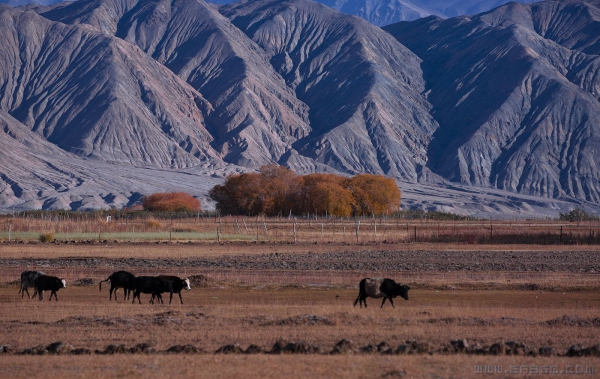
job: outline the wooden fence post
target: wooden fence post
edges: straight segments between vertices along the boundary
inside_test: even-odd
[[[298,242],[297,241],[297,234],[296,223],[294,220],[293,225],[293,229],[294,243]]]
[[[563,237],[563,227],[561,224],[560,230],[560,234],[559,241],[562,245],[562,239],[563,241],[562,235]]]

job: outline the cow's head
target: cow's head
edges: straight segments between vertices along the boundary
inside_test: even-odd
[[[396,296],[400,296],[406,300],[409,300],[408,292],[410,289],[410,287],[406,285],[399,285],[395,288],[394,295]]]
[[[66,280],[65,279],[61,279],[63,289],[64,288],[66,288]]]
[[[183,280],[185,284],[185,289],[189,291],[190,290],[191,290],[190,282],[188,278],[186,278]]]

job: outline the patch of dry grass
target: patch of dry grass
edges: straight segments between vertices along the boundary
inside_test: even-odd
[[[12,345],[16,350],[63,340],[77,347],[103,349],[110,344],[124,344],[129,347],[146,342],[161,351],[174,345],[193,344],[208,354],[189,355],[51,356],[32,357],[0,354],[0,376],[14,378],[29,377],[49,372],[62,378],[83,377],[207,377],[216,378],[311,377],[386,378],[477,377],[476,365],[593,365],[600,370],[599,358],[475,356],[459,355],[390,356],[372,355],[327,356],[215,355],[211,353],[225,344],[239,344],[244,348],[254,343],[268,350],[279,339],[295,342],[304,341],[328,351],[341,339],[350,339],[358,346],[385,342],[394,347],[409,340],[427,343],[436,348],[454,339],[466,339],[471,344],[489,345],[496,342],[514,340],[532,347],[551,346],[563,354],[573,343],[588,346],[600,343],[598,275],[563,272],[382,272],[376,274],[399,278],[413,287],[408,302],[397,297],[394,309],[388,304],[380,310],[380,300],[368,299],[369,308],[352,307],[357,294],[357,278],[371,273],[344,271],[198,269],[185,265],[188,258],[230,256],[242,253],[252,256],[275,251],[288,254],[375,248],[371,246],[303,244],[294,245],[188,244],[34,245],[0,245],[0,255],[8,264],[0,269],[0,345]],[[172,305],[149,305],[149,295],[142,295],[142,305],[123,302],[121,289],[116,302],[108,300],[108,284],[100,294],[96,283],[115,270],[105,260],[87,261],[85,267],[76,266],[77,259],[90,257],[147,259],[149,264],[135,274],[172,273],[181,276],[202,275],[208,278],[202,287],[193,283],[192,291],[183,293],[184,305],[175,297]],[[67,279],[67,288],[58,291],[59,302],[21,299],[16,284],[7,284],[17,280],[21,271],[28,268],[39,269]],[[69,266],[45,265],[43,259],[55,259],[60,257],[74,257]],[[169,266],[168,271],[152,259],[174,257],[180,265]],[[7,259],[29,257],[32,267],[18,267]],[[432,245],[401,245],[406,251],[433,250]],[[72,286],[73,282],[85,278],[93,279],[93,286]],[[377,249],[398,249],[399,245],[380,244]],[[443,244],[443,249],[460,250],[464,246]],[[596,251],[580,245],[575,251]],[[574,249],[566,246],[552,246],[557,249]],[[533,255],[539,247],[530,247]],[[490,247],[502,250],[507,246]]]
[[[506,375],[479,374],[477,370],[488,366],[505,370],[523,370],[532,368],[555,367],[560,370],[580,368],[584,369],[595,368],[596,375],[576,375],[576,377],[591,378],[596,377],[600,364],[599,358],[530,357],[448,356],[406,356],[354,355],[318,356],[285,355],[279,356],[259,355],[247,356],[231,355],[225,356],[203,355],[117,355],[110,356],[0,356],[0,376],[18,379],[35,377],[42,373],[52,373],[52,376],[66,379],[86,377],[99,378],[131,377],[138,378],[163,378],[167,377],[188,378],[236,378],[259,379],[271,377],[276,378],[411,378],[418,379],[441,378],[467,378],[480,377],[491,378],[506,377]],[[565,377],[556,375],[535,375],[536,378]],[[514,375],[514,377],[530,377],[526,375]]]
[[[234,288],[197,288],[183,294],[185,305],[180,305],[176,297],[172,305],[129,304],[122,301],[122,291],[117,302],[109,302],[107,292],[101,293],[94,287],[68,287],[58,292],[59,302],[21,299],[12,288],[0,288],[0,322],[3,338],[0,343],[26,348],[39,344],[48,344],[58,340],[67,341],[75,346],[102,349],[112,342],[132,346],[138,343],[149,343],[159,349],[166,349],[173,345],[190,343],[209,351],[214,351],[223,345],[238,343],[245,347],[254,343],[269,349],[276,340],[303,341],[330,349],[341,339],[350,339],[359,345],[376,344],[383,341],[396,346],[407,340],[427,342],[435,346],[459,338],[487,345],[502,340],[515,340],[534,346],[554,346],[558,349],[565,349],[576,342],[587,346],[598,343],[599,325],[577,326],[567,322],[545,323],[566,316],[592,323],[597,316],[598,293],[543,294],[530,291],[469,291],[437,292],[433,290],[411,290],[411,301],[397,300],[395,309],[387,305],[381,310],[379,299],[368,299],[368,309],[352,306],[357,291],[348,289],[303,289],[257,290]],[[150,296],[142,296],[142,301],[147,302]],[[316,321],[311,319],[309,315],[317,316]]]
[[[208,242],[200,243],[111,243],[98,244],[72,244],[48,245],[31,243],[25,244],[0,244],[0,258],[27,258],[52,259],[67,257],[141,258],[150,259],[167,258],[180,259],[194,257],[211,257],[241,255],[256,255],[268,253],[298,254],[323,252],[370,251],[374,250],[383,251],[453,251],[524,251],[532,253],[550,251],[573,251],[594,252],[598,251],[598,246],[582,245],[557,245],[553,246],[533,245],[489,245],[483,246],[452,243],[439,244],[425,243],[398,243],[351,245],[340,243],[311,244],[307,243],[290,244],[284,243],[264,243],[236,242],[221,244]]]

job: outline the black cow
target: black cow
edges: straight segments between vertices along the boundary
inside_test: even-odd
[[[366,297],[379,298],[383,298],[381,306],[382,308],[387,298],[395,309],[392,298],[400,296],[406,300],[408,300],[408,292],[411,288],[406,285],[399,285],[394,280],[386,278],[363,278],[359,285],[359,294],[354,303],[354,307],[359,302],[362,309],[362,302],[367,308]]]
[[[162,293],[169,292],[172,298],[173,290],[172,285],[170,281],[165,280],[158,277],[146,276],[139,276],[135,278],[135,287],[133,299],[132,303],[134,303],[137,296],[138,301],[141,305],[140,293],[152,294],[153,295],[149,303],[154,303],[154,298],[157,297],[162,303],[162,297],[159,295]]]
[[[49,301],[51,301],[53,294],[57,302],[58,301],[56,292],[62,288],[66,288],[66,280],[62,279],[52,276],[44,275],[40,275],[37,279],[35,285],[35,290],[39,295],[39,301],[43,300],[43,291],[51,291]]]
[[[110,281],[111,285],[109,293],[109,300],[112,300],[113,290],[116,301],[117,297],[116,293],[118,288],[124,288],[124,301],[130,299],[130,293],[135,290],[135,275],[129,272],[125,271],[118,271],[111,274],[106,280],[100,281],[99,286],[99,290],[101,293],[101,286],[102,282]]]
[[[173,293],[177,293],[180,299],[180,303],[183,304],[181,292],[184,289],[191,290],[190,282],[188,278],[182,279],[176,276],[159,275],[158,277],[164,280],[171,282],[173,292],[171,293],[170,298],[169,304],[171,304],[172,300]],[[162,304],[162,296],[159,294],[157,297]]]
[[[33,297],[28,293],[28,288],[31,287],[35,289],[35,284],[37,279],[40,275],[44,275],[44,272],[34,271],[25,271],[21,273],[21,281],[19,293],[21,293],[23,299],[26,292],[29,298]],[[35,297],[35,291],[33,295]]]

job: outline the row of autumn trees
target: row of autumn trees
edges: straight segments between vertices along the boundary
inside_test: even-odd
[[[216,208],[221,214],[240,215],[264,215],[268,216],[314,214],[346,217],[379,215],[399,210],[401,194],[394,180],[380,175],[362,174],[348,178],[333,174],[312,174],[301,176],[284,167],[273,165],[262,166],[258,173],[246,173],[229,176],[223,185],[216,185],[210,192],[210,197],[216,201]]]

